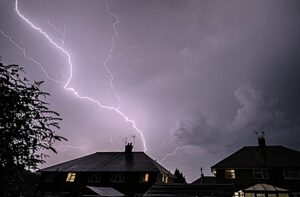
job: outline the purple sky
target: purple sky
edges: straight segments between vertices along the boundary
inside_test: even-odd
[[[266,132],[267,144],[283,145],[299,150],[300,128],[300,2],[296,0],[240,0],[222,1],[206,0],[182,1],[111,0],[91,1],[81,0],[71,1],[51,0],[19,1],[19,11],[34,24],[42,29],[60,46],[70,54],[73,65],[71,82],[64,88],[70,78],[70,66],[66,55],[56,48],[39,32],[35,30],[16,13],[14,0],[0,0],[0,20],[1,24],[0,45],[0,54],[5,64],[21,64],[25,69],[29,79],[47,81],[42,88],[53,95],[47,99],[51,104],[52,109],[60,113],[63,119],[59,134],[68,138],[68,142],[56,144],[59,154],[51,156],[43,167],[98,151],[119,151],[124,149],[122,139],[126,137],[132,141],[132,135],[136,136],[134,150],[143,151],[143,145],[140,134],[115,111],[99,108],[95,103],[79,98],[66,88],[74,88],[80,95],[89,97],[106,106],[118,107],[120,97],[121,104],[120,111],[133,120],[144,135],[148,154],[172,171],[177,167],[184,172],[189,182],[199,177],[202,165],[206,174],[210,174],[210,166],[245,145],[257,145],[254,130]],[[26,59],[21,48],[26,49]],[[111,86],[111,76],[114,89],[115,93]],[[57,81],[48,80],[47,76]]]

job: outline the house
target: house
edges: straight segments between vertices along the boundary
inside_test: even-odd
[[[201,168],[201,178],[198,179],[192,183],[191,184],[181,183],[163,184],[165,185],[157,184],[153,185],[144,195],[144,197],[199,197],[206,196],[213,197],[232,197],[234,194],[234,185],[232,184],[216,184],[215,181],[215,177],[210,177],[204,176],[202,170],[202,166]]]
[[[201,176],[201,177],[191,183],[192,184],[216,184],[216,177],[214,176]]]
[[[141,196],[154,184],[167,184],[173,182],[174,175],[167,170],[143,152],[132,152],[133,145],[129,142],[125,148],[125,152],[98,152],[79,158],[52,166],[40,170],[41,174],[41,179],[38,188],[38,195],[43,196],[104,196],[100,194],[106,193],[109,196],[114,196],[114,194],[119,194],[116,196]]]
[[[191,183],[192,184],[216,184],[216,177],[214,176],[206,176],[203,174],[202,167],[201,168],[201,174],[200,178],[199,178]]]
[[[235,186],[235,196],[256,197],[267,197],[279,196],[283,197],[288,195],[295,197],[300,197],[300,152],[281,146],[266,146],[264,135],[258,138],[258,146],[248,146],[244,147],[211,167],[212,172],[216,175],[216,183],[223,184],[233,183]]]

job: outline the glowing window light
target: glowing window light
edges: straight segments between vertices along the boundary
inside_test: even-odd
[[[73,172],[69,172],[67,176],[66,182],[74,182],[75,181],[76,173]]]
[[[146,182],[150,181],[149,180],[149,174],[147,172],[144,176],[144,177],[143,181]]]
[[[225,170],[225,178],[228,179],[235,179],[235,170],[233,169],[227,169],[229,170]]]

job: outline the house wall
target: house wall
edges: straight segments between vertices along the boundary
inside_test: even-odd
[[[42,173],[40,183],[38,188],[40,192],[40,195],[44,194],[47,192],[57,193],[68,192],[73,196],[77,196],[80,195],[80,192],[86,191],[86,186],[93,186],[112,187],[125,194],[129,196],[134,196],[134,194],[142,194],[146,192],[154,183],[161,183],[162,178],[162,174],[158,172],[101,172],[103,173],[97,172],[80,172],[76,173],[76,177],[74,182],[66,182],[66,177],[67,179],[68,172],[52,172],[55,176],[53,182],[45,182],[46,176],[52,173]],[[120,183],[113,183],[111,180],[112,175],[120,173],[124,175],[124,182]],[[93,174],[101,176],[100,182],[94,183],[88,182],[88,177]],[[149,182],[141,182],[141,178],[145,173],[149,173]],[[171,182],[173,182],[170,176],[168,179]]]
[[[287,179],[284,177],[283,168],[271,168],[273,169],[268,169],[269,178],[265,179],[254,179],[253,176],[253,169],[235,169],[235,179],[226,179],[225,176],[225,169],[217,169],[216,178],[216,183],[233,183],[235,186],[235,190],[238,191],[238,190],[247,188],[254,185],[258,183],[264,183],[272,185],[291,190],[296,192],[300,191],[300,179]]]

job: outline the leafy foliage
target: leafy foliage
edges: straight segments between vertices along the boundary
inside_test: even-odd
[[[0,187],[3,187],[4,182],[8,185],[10,180],[14,180],[12,177],[16,176],[16,173],[25,169],[36,169],[38,164],[43,163],[47,155],[41,152],[41,150],[50,150],[56,153],[56,151],[53,146],[54,142],[57,141],[66,140],[65,138],[54,134],[59,127],[59,121],[62,120],[56,112],[52,111],[48,108],[49,104],[44,101],[49,94],[49,93],[41,91],[40,86],[43,82],[31,82],[25,78],[23,68],[17,65],[11,65],[5,66],[0,61]],[[10,177],[12,178],[5,181],[5,179]]]
[[[174,174],[175,175],[177,179],[174,180],[175,183],[186,183],[186,181],[185,177],[182,172],[180,172],[176,167]]]

